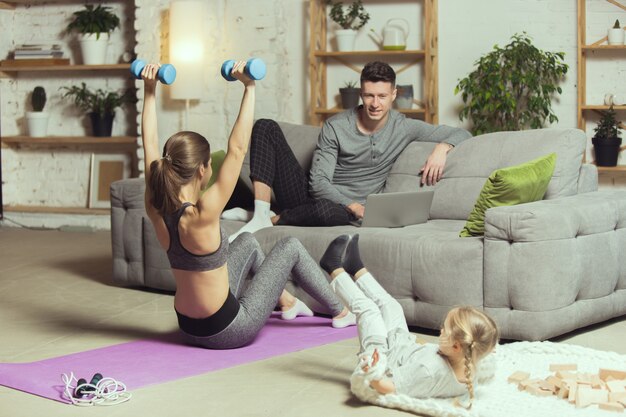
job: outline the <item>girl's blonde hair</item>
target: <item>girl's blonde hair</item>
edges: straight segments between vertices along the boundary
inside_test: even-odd
[[[449,312],[446,318],[446,332],[452,342],[459,343],[463,351],[465,359],[465,373],[466,383],[469,394],[469,405],[465,408],[470,409],[474,398],[474,392],[473,379],[477,362],[483,358],[492,351],[498,342],[499,338],[499,332],[493,319],[482,311],[470,306],[456,307]]]
[[[201,165],[207,168],[210,158],[210,146],[206,138],[196,132],[182,131],[171,136],[167,141],[163,150],[163,157],[152,162],[150,166],[150,176],[148,181],[151,197],[151,203],[157,210],[162,217],[174,212],[182,206],[179,197],[181,187],[191,181]]]

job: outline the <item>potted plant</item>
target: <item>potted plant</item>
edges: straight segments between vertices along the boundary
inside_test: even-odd
[[[620,129],[612,104],[607,111],[603,112],[599,122],[597,126],[594,130],[595,133],[592,140],[594,146],[596,166],[616,166],[622,142]]]
[[[99,5],[85,5],[84,9],[73,13],[74,18],[67,26],[67,33],[76,32],[79,34],[78,38],[81,48],[83,63],[87,65],[98,65],[106,63],[106,55],[109,38],[111,32],[120,26],[120,20],[112,11],[111,7]]]
[[[331,6],[330,15],[331,20],[338,24],[342,28],[335,31],[338,49],[340,51],[352,51],[354,48],[354,43],[356,36],[356,31],[363,27],[369,21],[370,17],[363,7],[362,0],[356,0],[344,10],[343,2],[334,3],[334,0],[327,0],[327,4]]]
[[[76,106],[89,114],[92,124],[93,132],[93,136],[111,136],[112,126],[116,108],[128,103],[134,103],[136,100],[131,90],[127,90],[122,93],[118,92],[108,92],[98,88],[95,92],[87,88],[85,83],[83,82],[81,87],[75,86],[60,88],[65,90],[63,98],[71,98]]]
[[[623,45],[625,37],[624,31],[621,26],[619,20],[616,20],[614,26],[608,30],[608,45]]]
[[[459,81],[455,89],[455,94],[461,92],[464,105],[459,114],[460,120],[467,119],[473,123],[472,131],[474,135],[498,131],[509,131],[530,128],[534,129],[543,127],[547,119],[551,123],[559,120],[551,109],[551,100],[556,93],[561,94],[562,90],[558,85],[568,71],[568,65],[563,62],[564,52],[551,53],[542,51],[533,46],[530,38],[525,33],[513,35],[512,42],[502,48],[496,45],[491,52],[483,56],[475,63],[476,67],[467,77]]]
[[[357,83],[353,81],[348,81],[350,82],[346,82],[344,87],[339,89],[341,100],[342,107],[345,109],[353,108],[359,105],[360,93],[360,88],[356,87]]]
[[[32,111],[27,111],[26,116],[29,135],[33,137],[43,137],[47,135],[48,113],[43,111],[46,101],[46,93],[44,88],[40,86],[36,86],[31,94],[31,99]]]

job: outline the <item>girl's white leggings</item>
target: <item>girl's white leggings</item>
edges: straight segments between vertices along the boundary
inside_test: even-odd
[[[354,282],[348,273],[342,272],[331,283],[331,287],[352,313],[356,315],[361,352],[372,353],[375,348],[381,353],[386,354],[389,348],[387,340],[387,335],[400,329],[408,332],[408,328],[402,308],[396,299],[390,296],[369,272],[364,274]]]

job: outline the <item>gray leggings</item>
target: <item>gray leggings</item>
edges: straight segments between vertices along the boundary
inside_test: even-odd
[[[229,289],[238,300],[240,305],[238,313],[232,322],[223,330],[215,335],[200,337],[183,333],[190,344],[212,349],[227,349],[241,347],[251,342],[262,328],[274,309],[290,275],[292,275],[299,285],[311,296],[330,310],[333,316],[340,314],[344,307],[342,303],[332,290],[324,274],[303,246],[296,238],[290,237],[280,240],[265,257],[258,243],[251,233],[242,233],[230,244],[228,257]],[[254,276],[246,286],[246,278],[250,272]]]

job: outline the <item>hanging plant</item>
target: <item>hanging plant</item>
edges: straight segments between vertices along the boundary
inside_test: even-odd
[[[502,48],[495,44],[493,51],[483,56],[475,63],[476,69],[458,83],[455,89],[455,94],[461,93],[464,106],[459,115],[461,120],[468,119],[472,124],[473,135],[499,131],[514,131],[530,128],[534,129],[544,127],[546,120],[553,123],[559,120],[551,109],[551,101],[555,94],[562,94],[562,89],[558,85],[568,71],[568,65],[563,62],[564,52],[551,53],[543,51],[535,47],[526,33],[513,35],[511,43]]]

